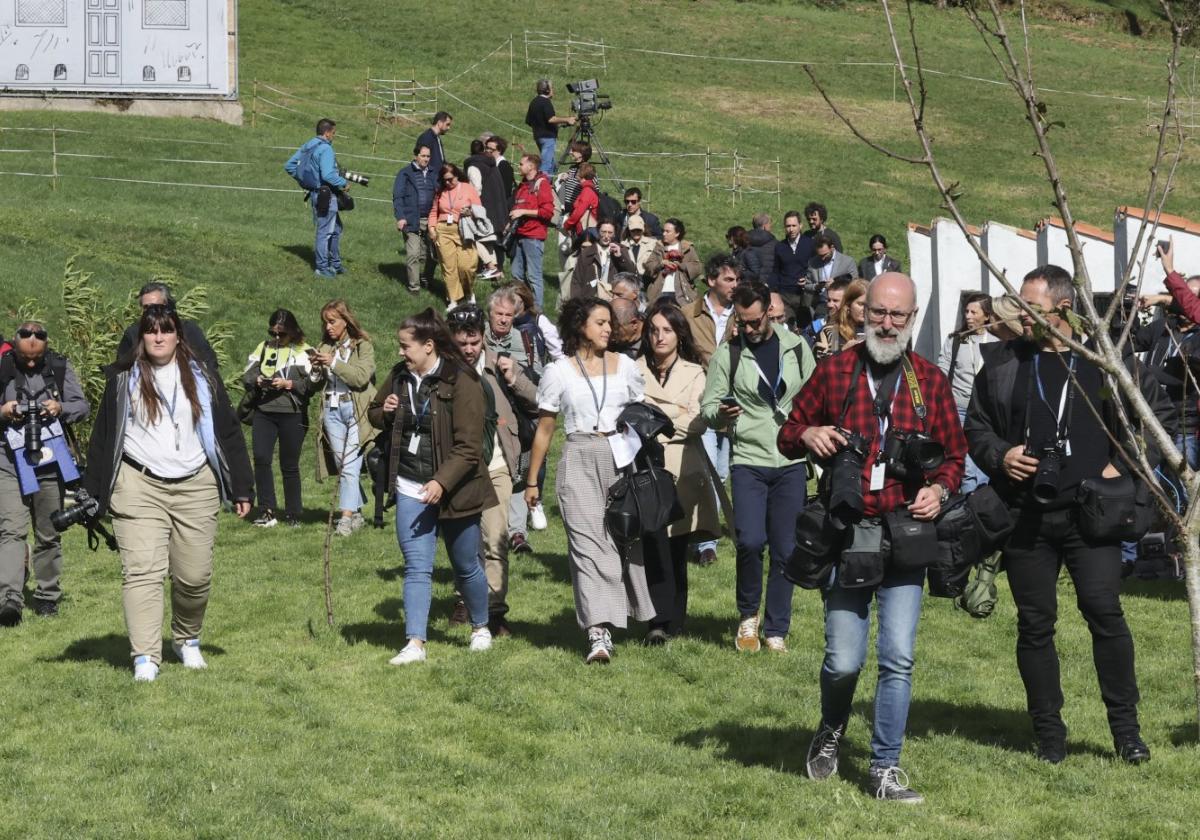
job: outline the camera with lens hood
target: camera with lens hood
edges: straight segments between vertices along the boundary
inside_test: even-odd
[[[74,505],[53,512],[50,516],[51,523],[57,532],[64,532],[74,525],[93,522],[99,510],[99,501],[93,497],[82,487],[77,487],[74,491]]]
[[[941,443],[933,440],[927,433],[912,431],[889,430],[882,447],[881,456],[891,473],[896,477],[902,479],[921,477],[938,468],[945,461],[945,450]]]
[[[1027,446],[1024,453],[1027,457],[1037,458],[1039,463],[1031,484],[1031,492],[1034,499],[1041,504],[1048,504],[1057,498],[1060,486],[1062,470],[1066,456],[1066,444],[1061,441],[1055,441],[1037,449]]]
[[[838,427],[836,431],[846,439],[846,444],[832,457],[828,470],[830,492],[829,503],[830,516],[836,524],[843,528],[859,520],[864,510],[864,502],[862,486],[862,472],[870,450],[870,441],[860,433]]]
[[[341,175],[348,181],[365,187],[369,186],[370,180],[368,176],[360,173],[348,170],[342,170]]]

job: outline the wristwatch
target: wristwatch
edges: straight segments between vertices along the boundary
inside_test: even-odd
[[[947,502],[951,494],[948,488],[938,482],[931,482],[926,485],[930,487],[937,487],[940,491],[939,505],[944,506]]]

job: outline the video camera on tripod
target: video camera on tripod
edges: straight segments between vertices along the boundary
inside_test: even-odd
[[[610,96],[598,92],[598,79],[589,79],[566,84],[567,90],[576,96],[570,102],[571,110],[582,119],[587,119],[601,111],[613,108]]]

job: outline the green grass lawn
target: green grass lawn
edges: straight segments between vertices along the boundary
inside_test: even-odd
[[[993,618],[978,623],[937,599],[925,607],[905,765],[929,803],[914,811],[879,806],[863,795],[874,674],[863,674],[841,780],[819,785],[803,778],[804,753],[818,718],[817,676],[822,647],[820,598],[798,592],[788,656],[734,652],[733,551],[725,540],[715,567],[693,570],[690,635],[665,649],[638,648],[641,627],[622,635],[610,668],[584,668],[567,575],[564,537],[554,515],[533,556],[514,559],[511,600],[516,637],[479,656],[466,651],[466,631],[448,629],[452,584],[443,554],[436,581],[429,663],[397,671],[386,663],[403,642],[400,556],[390,528],[334,543],[336,626],[325,626],[319,550],[332,487],[313,484],[311,440],[305,455],[307,521],[300,532],[262,531],[223,516],[205,644],[210,670],[191,674],[169,661],[156,685],[133,686],[120,609],[120,565],[114,554],[88,554],[79,533],[68,536],[63,615],[0,633],[0,713],[9,726],[0,744],[0,836],[314,836],[752,837],[869,836],[1192,836],[1198,752],[1183,588],[1135,585],[1124,602],[1138,643],[1143,725],[1155,759],[1138,770],[1114,762],[1084,627],[1064,583],[1059,640],[1073,755],[1056,769],[1034,761],[1014,654],[1015,613],[1006,595]],[[612,46],[603,86],[617,104],[600,126],[604,144],[618,151],[724,150],[782,162],[784,208],[819,199],[855,258],[872,232],[884,232],[904,259],[904,224],[940,214],[928,177],[856,145],[796,68],[637,54],[632,49],[825,61],[888,61],[876,6],[727,2],[504,3],[446,0],[422,29],[411,6],[374,0],[241,2],[241,90],[248,107],[254,78],[304,98],[253,127],[99,114],[3,113],[2,128],[71,128],[55,137],[60,151],[108,158],[58,157],[60,180],[0,175],[0,324],[5,330],[28,297],[53,312],[64,263],[72,254],[112,301],[154,276],[210,289],[211,320],[230,323],[238,356],[255,347],[271,309],[288,305],[313,334],[322,303],[344,295],[376,336],[381,369],[397,357],[393,329],[406,313],[437,300],[402,292],[403,258],[387,201],[359,201],[342,242],[350,275],[336,284],[312,279],[310,217],[297,192],[236,191],[91,180],[87,176],[290,190],[281,164],[324,114],[338,119],[341,162],[376,178],[358,197],[383,200],[417,130],[386,125],[372,155],[373,124],[358,107],[367,73],[448,80],[516,32],[515,88],[510,89],[507,48],[449,86],[454,95],[507,122],[520,124],[538,69],[523,67],[522,29],[556,28],[604,37]],[[1031,32],[1044,87],[1135,97],[1139,103],[1048,93],[1061,161],[1078,217],[1106,227],[1116,204],[1137,203],[1154,136],[1146,129],[1146,98],[1160,94],[1164,43],[1036,18]],[[950,76],[930,77],[929,121],[948,177],[963,181],[967,216],[1026,226],[1051,210],[1029,139],[1003,88]],[[722,246],[725,228],[775,206],[774,199],[707,197],[699,159],[618,158],[623,176],[646,181],[651,209],[684,219],[703,256]],[[819,74],[876,137],[911,152],[904,107],[893,102],[890,69],[821,65]],[[918,10],[929,68],[997,79],[961,13]],[[50,172],[49,133],[0,130],[0,171]],[[1195,217],[1198,165],[1192,139],[1167,211]],[[464,155],[466,139],[499,122],[452,101],[451,157]],[[558,84],[591,74],[554,72]]]

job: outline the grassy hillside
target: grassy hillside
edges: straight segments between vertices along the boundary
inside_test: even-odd
[[[1155,760],[1137,771],[1113,762],[1084,626],[1063,583],[1059,640],[1073,755],[1053,770],[1033,761],[1014,656],[1015,613],[1006,593],[994,618],[978,623],[933,600],[923,618],[906,766],[930,803],[915,812],[878,807],[858,791],[866,775],[873,674],[863,674],[842,780],[820,786],[803,779],[803,754],[817,720],[817,676],[822,650],[820,599],[798,592],[788,656],[734,654],[733,552],[726,539],[715,567],[694,570],[690,637],[660,651],[633,647],[640,631],[624,634],[611,668],[583,668],[560,525],[534,537],[539,554],[514,560],[511,601],[516,636],[482,657],[465,652],[465,633],[448,628],[452,581],[439,559],[429,665],[397,672],[385,663],[402,642],[399,554],[390,528],[334,544],[337,626],[326,629],[319,585],[321,530],[333,487],[311,482],[312,442],[305,453],[306,523],[300,532],[263,532],[223,517],[206,642],[210,671],[193,675],[170,663],[154,687],[131,684],[115,555],[87,553],[79,533],[68,536],[63,616],[0,633],[0,715],[9,723],[0,753],[1,837],[531,836],[538,837],[1185,836],[1193,822],[1197,755],[1184,600],[1176,587],[1134,586],[1125,602],[1138,645],[1144,727]],[[449,0],[427,10],[381,0],[241,0],[241,89],[249,117],[254,86],[296,112],[262,106],[256,127],[107,115],[7,113],[0,117],[0,171],[49,174],[53,141],[61,179],[0,175],[0,326],[29,296],[51,305],[70,254],[115,301],[153,276],[210,288],[211,319],[231,322],[238,353],[251,351],[272,308],[288,305],[314,333],[321,303],[345,295],[375,335],[381,366],[395,358],[394,325],[412,309],[435,301],[402,291],[403,258],[386,198],[418,126],[384,126],[373,154],[374,122],[360,109],[366,74],[447,81],[505,42],[505,47],[446,88],[491,117],[442,98],[456,120],[448,151],[461,158],[468,138],[490,128],[515,139],[539,69],[523,66],[523,29],[567,29],[611,44],[601,89],[616,103],[599,128],[606,147],[623,152],[733,151],[782,164],[784,209],[819,199],[856,258],[873,232],[884,232],[904,259],[904,224],[938,215],[937,199],[923,172],[881,158],[855,142],[827,111],[797,66],[720,62],[718,56],[811,60],[849,111],[879,139],[910,152],[906,109],[892,100],[892,70],[838,62],[890,62],[875,6],[727,2],[496,3]],[[1146,98],[1161,95],[1165,45],[1159,40],[1038,18],[1031,33],[1043,86],[1137,101],[1047,93],[1068,185],[1080,218],[1107,227],[1116,204],[1137,202],[1154,137],[1146,128]],[[1026,226],[1051,209],[1022,121],[1002,86],[931,75],[928,118],[946,174],[963,182],[968,216]],[[310,217],[281,164],[325,114],[338,119],[341,163],[374,174],[348,224],[343,248],[351,274],[336,283],[312,278]],[[620,158],[623,176],[647,181],[650,208],[683,219],[704,256],[722,245],[724,229],[774,206],[774,200],[705,195],[703,158]],[[999,78],[961,13],[917,10],[926,66],[948,73]],[[1167,211],[1196,216],[1197,163],[1192,140]],[[284,190],[280,192],[125,183],[95,177]],[[706,55],[706,60],[649,54],[637,49]],[[506,39],[516,33],[513,88]],[[593,74],[552,72],[557,84]]]

